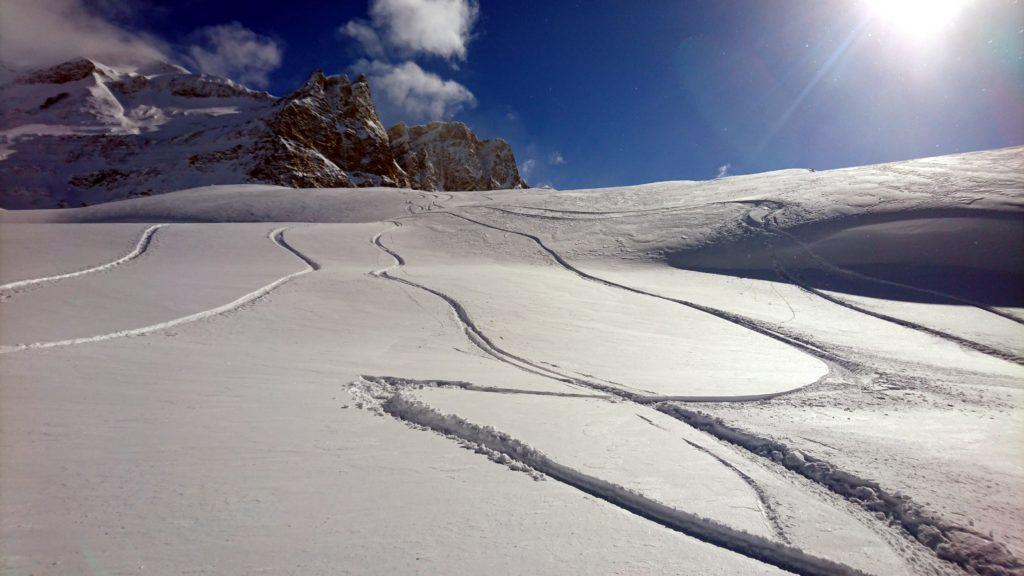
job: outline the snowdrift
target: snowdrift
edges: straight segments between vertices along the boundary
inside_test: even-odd
[[[817,288],[880,298],[921,302],[946,302],[956,298],[998,306],[1024,306],[1024,213],[1016,211],[976,210],[949,208],[849,216],[788,228],[776,228],[770,217],[756,224],[747,235],[703,249],[681,251],[670,254],[668,261],[672,266],[701,271],[776,280],[781,272]]]

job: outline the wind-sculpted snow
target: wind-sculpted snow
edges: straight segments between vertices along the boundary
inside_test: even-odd
[[[817,296],[855,311],[873,316],[882,320],[948,340],[981,353],[1019,364],[1024,364],[1024,357],[944,331],[860,306],[844,298],[814,287],[802,278],[803,274],[800,270],[787,270],[788,261],[794,259],[781,256],[775,242],[768,241],[772,253],[771,258],[780,276]],[[899,288],[906,285],[849,271],[834,265],[816,253],[806,244],[793,234],[777,230],[772,224],[777,207],[759,207],[755,209],[762,212],[756,216],[747,215],[751,220],[758,223],[771,234],[791,240],[816,264],[820,265],[826,270],[846,277],[851,276],[871,282]],[[951,300],[957,300],[1004,318],[1017,321],[1010,316],[984,304],[978,304],[934,290],[909,288],[913,291]],[[980,250],[989,258],[991,267],[1015,267],[1012,261],[1015,256],[1004,254],[1000,259],[998,252],[994,258],[990,250]],[[953,261],[970,258],[945,252],[938,257],[946,266],[951,267]],[[1000,246],[1020,244],[1009,238],[1000,238],[996,241],[987,243]],[[848,249],[843,252],[844,257],[851,258]],[[972,243],[968,236],[963,242]],[[897,239],[888,244],[899,244]],[[977,245],[979,240],[972,242]],[[1019,271],[1024,273],[1024,267]],[[899,251],[898,245],[894,250]]]

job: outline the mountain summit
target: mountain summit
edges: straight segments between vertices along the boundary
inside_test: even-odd
[[[220,77],[193,73],[173,64],[157,63],[132,70],[116,69],[88,59],[78,59],[26,74],[0,87],[0,98],[5,104],[0,113],[0,205],[4,208],[39,208],[90,204],[205,185],[253,182],[296,187],[409,187],[426,190],[484,190],[526,187],[509,144],[499,139],[480,141],[463,123],[435,122],[425,126],[398,125],[386,130],[375,109],[365,77],[326,76],[317,69],[299,89],[281,99]]]

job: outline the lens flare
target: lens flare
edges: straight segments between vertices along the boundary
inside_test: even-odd
[[[957,15],[970,0],[866,0],[869,8],[876,17],[887,22],[894,28],[916,38],[923,39],[935,36],[953,21]]]

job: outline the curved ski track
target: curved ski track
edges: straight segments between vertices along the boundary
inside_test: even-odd
[[[411,401],[418,407],[415,411],[393,410],[388,407],[396,402],[411,404],[397,391],[403,387],[452,387],[481,392],[509,393],[507,389],[481,386],[460,382],[420,381],[387,377],[362,376],[361,381],[388,386],[395,391],[390,401],[384,403],[382,410],[396,418],[469,442],[481,444],[516,461],[632,513],[712,544],[800,574],[857,574],[861,573],[841,564],[811,556],[791,547],[768,495],[751,477],[706,449],[690,442],[693,446],[706,453],[738,475],[751,489],[761,505],[766,520],[781,543],[748,534],[670,507],[606,481],[592,477],[557,463],[542,455],[540,460],[524,457],[524,450],[536,452],[504,434],[476,426],[456,416],[441,415],[433,409],[417,401]],[[488,355],[530,373],[606,393],[623,400],[648,405],[683,397],[643,396],[611,386],[567,376],[499,348],[478,328],[458,301],[444,293],[408,280],[390,275],[388,270],[406,265],[404,258],[383,243],[381,238],[385,230],[372,237],[371,242],[395,261],[393,265],[371,272],[372,276],[411,286],[432,294],[445,301],[455,313],[469,340]],[[517,446],[508,450],[508,442],[499,442],[497,446],[480,440],[479,430],[513,442]],[[457,421],[463,424],[456,428],[437,426],[438,416],[450,422]],[[558,396],[576,397],[589,395],[551,393]],[[392,221],[396,228],[402,226],[398,221]],[[471,433],[465,434],[465,427],[471,427]],[[697,401],[710,401],[705,396]]]
[[[57,281],[108,270],[126,263],[137,258],[146,252],[156,232],[168,224],[157,224],[149,227],[142,234],[133,250],[119,259],[79,271],[18,281],[0,285],[0,291],[13,291],[20,288],[37,284]]]
[[[724,311],[683,300],[668,297],[623,285],[591,275],[576,268],[563,259],[558,253],[548,247],[536,236],[481,222],[465,216],[446,211],[426,212],[426,214],[444,214],[495,230],[520,236],[530,239],[549,255],[560,266],[585,279],[612,287],[672,302],[705,312],[788,344],[811,354],[826,362],[831,372],[835,365],[850,369],[867,369],[865,365],[857,361],[841,357],[822,349],[798,336],[793,336],[777,331],[758,321]],[[641,396],[606,385],[596,384],[590,381],[572,379],[573,383],[607,392],[624,400],[643,405],[649,405],[689,425],[689,419],[673,413],[673,406],[666,401],[674,400],[669,397],[661,397]],[[589,491],[585,482],[583,486],[573,483],[573,478],[567,478],[536,466],[527,459],[522,458],[522,453],[518,449],[510,452],[497,449],[497,451],[548,474],[553,477],[641,516],[663,524],[671,528],[685,532],[681,527],[663,523],[660,518],[649,516],[642,510],[631,508],[629,503],[621,503],[613,499],[606,498],[604,494]],[[468,435],[462,434],[446,425],[438,426],[434,417],[423,419],[417,417],[411,418],[406,415],[398,415],[389,410],[384,410],[396,417],[436,431],[448,436],[453,436],[469,442],[479,442],[479,433],[473,432]],[[817,568],[802,566],[798,568],[791,566],[786,568],[802,574],[821,573],[860,573],[841,564],[821,572],[816,572]],[[766,506],[765,510],[770,523],[785,537],[777,515],[772,507]],[[374,238],[374,243],[393,257],[399,265],[404,265],[404,261],[398,254],[380,244],[379,235]],[[752,486],[763,504],[768,504],[767,495],[755,482]],[[480,428],[455,416],[439,415],[444,420],[464,423],[472,428]],[[405,281],[407,283],[437,295],[452,304],[454,300],[433,290]],[[727,435],[721,435],[699,427],[717,438],[735,443],[735,440]],[[812,479],[840,495],[845,495],[828,484]],[[486,433],[508,438],[508,436],[490,429],[484,429]],[[753,453],[763,457],[768,456],[739,443]],[[420,404],[422,411],[438,414],[430,408]],[[658,502],[651,502],[655,507],[668,508]],[[401,282],[403,280],[388,276],[388,278]],[[395,226],[400,226],[400,222],[394,221]],[[613,484],[609,486],[621,489]]]
[[[723,402],[739,402],[764,400],[791,393],[818,382],[809,383],[792,389],[773,393],[733,396],[650,395],[627,389],[621,384],[616,386],[600,383],[593,380],[574,377],[514,354],[498,346],[477,326],[463,306],[457,300],[442,292],[407,279],[394,276],[388,273],[391,268],[405,266],[405,261],[400,255],[383,244],[381,238],[385,230],[372,237],[372,243],[395,260],[394,265],[370,273],[371,275],[417,288],[444,300],[452,308],[470,341],[488,355],[528,372],[564,383],[596,390],[642,404],[651,404],[667,401],[692,402],[718,401]],[[598,279],[572,267],[544,245],[535,237],[525,235],[535,241],[560,264],[576,274],[588,279],[617,288],[621,288],[647,295],[651,294]],[[492,226],[449,212],[423,212],[422,214],[433,214],[454,216],[477,224],[518,235],[525,234]],[[785,336],[771,336],[791,344],[793,343]],[[393,220],[395,227],[401,227],[400,223]],[[662,299],[675,301],[666,297],[654,296]]]
[[[93,336],[56,341],[30,343],[7,346],[0,346],[0,354],[29,350],[62,347],[143,335],[220,315],[240,308],[265,296],[282,285],[302,275],[319,270],[320,265],[287,243],[283,235],[288,228],[283,226],[270,232],[269,239],[282,248],[290,252],[304,262],[306,268],[280,278],[227,304],[171,320],[142,327]]]
[[[847,359],[825,350],[798,336],[787,334],[765,323],[733,313],[685,300],[667,296],[626,285],[592,275],[572,265],[535,235],[501,227],[451,212],[431,212],[426,215],[446,215],[458,218],[480,226],[529,239],[552,258],[555,263],[583,279],[609,287],[681,305],[705,313],[789,345],[821,360],[828,364],[837,364],[846,368],[860,367],[859,363]],[[799,387],[791,390],[764,396],[751,397],[751,399],[761,400],[796,391]],[[665,397],[660,400],[675,399]],[[682,401],[689,400],[683,397]]]

